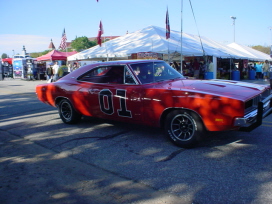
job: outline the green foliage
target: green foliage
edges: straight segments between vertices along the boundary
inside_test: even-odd
[[[30,53],[30,57],[35,58],[39,57],[40,56],[42,55],[39,53]]]
[[[1,57],[2,59],[7,58],[8,58],[8,55],[5,53],[3,53]]]
[[[72,52],[74,50],[72,48],[68,48],[64,50],[59,50],[59,51],[64,52],[68,51],[66,52]]]
[[[74,49],[78,52],[82,51],[91,47],[95,46],[97,43],[93,41],[89,41],[89,39],[85,36],[81,37],[78,37],[74,40],[72,41],[71,46]]]
[[[258,45],[256,46],[250,46],[254,49],[260,51],[269,55],[270,55],[270,47],[268,46],[264,46]]]
[[[46,50],[42,52],[41,51],[41,56],[46,54],[52,51],[53,50]]]
[[[46,50],[42,52],[30,53],[30,55],[32,58],[36,58],[46,54],[50,52],[52,50]]]

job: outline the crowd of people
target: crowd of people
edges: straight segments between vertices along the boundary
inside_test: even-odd
[[[193,59],[195,60],[191,60],[189,61],[191,62],[187,63],[184,61],[183,60],[182,66],[183,74],[184,76],[193,77],[197,79],[204,79],[205,73],[206,72],[212,72],[213,70],[213,64],[212,60],[208,60],[207,62],[203,61],[204,62],[199,62],[197,58]],[[170,65],[173,67],[177,70],[180,71],[180,65],[175,62],[174,62]]]
[[[254,63],[253,67],[253,71],[254,69],[256,73],[256,79],[263,79],[264,81],[268,81],[266,80],[270,79],[270,75],[272,71],[272,65],[269,64],[268,60],[266,60],[263,64],[262,62]]]
[[[212,60],[208,60],[207,62],[203,61],[197,61],[199,60],[196,58],[192,59],[188,62],[183,61],[182,65],[182,69],[183,73],[184,76],[193,77],[197,79],[204,79],[205,77],[205,73],[208,72],[214,72],[214,66]],[[272,63],[271,61],[271,65],[267,59],[265,62],[250,63],[249,62],[248,67],[245,68],[243,63],[241,60],[238,64],[238,68],[232,61],[231,67],[231,71],[240,71],[242,75],[247,72],[251,70],[254,70],[256,74],[255,78],[258,80],[262,80],[267,81],[271,79],[272,79],[270,75],[272,75]],[[216,77],[224,77],[224,73],[229,75],[229,70],[227,67],[231,66],[230,65],[226,65],[222,66],[222,64],[220,65],[224,68],[218,68],[218,73],[220,74]],[[174,62],[170,65],[179,71],[180,71],[180,64]],[[243,77],[240,78],[244,79]]]
[[[70,62],[66,67],[66,65],[60,66],[58,65],[58,61],[53,62],[55,63],[49,63],[47,68],[46,69],[47,80],[52,81],[56,81],[64,76],[77,69],[81,66],[80,65],[79,63],[73,63],[73,66]]]

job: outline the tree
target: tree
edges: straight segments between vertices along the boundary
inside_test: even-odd
[[[1,57],[2,59],[7,58],[8,58],[8,55],[5,53],[3,53]]]
[[[97,45],[97,43],[93,41],[89,41],[89,39],[85,36],[81,37],[78,37],[74,40],[72,41],[71,46],[74,49],[79,52],[83,50],[87,49],[96,45]]]
[[[42,52],[30,53],[30,55],[32,58],[36,58],[46,54],[50,52],[52,50],[46,50]]]
[[[269,55],[270,55],[270,47],[268,46],[264,47],[266,46],[257,45],[255,46],[250,46],[254,49],[260,51]]]

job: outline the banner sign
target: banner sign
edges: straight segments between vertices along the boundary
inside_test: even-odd
[[[14,77],[15,78],[22,78],[23,74],[23,67],[24,69],[23,65],[23,61],[20,59],[18,60],[13,60]]]
[[[163,54],[152,52],[141,52],[137,53],[137,59],[163,59]]]

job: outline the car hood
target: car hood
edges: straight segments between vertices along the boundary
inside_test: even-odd
[[[259,94],[265,90],[265,86],[251,83],[237,81],[225,80],[192,80],[184,79],[186,80],[181,80],[175,81],[169,84],[171,86],[167,88],[176,89],[197,92],[205,94],[217,95],[220,96],[228,97],[240,100],[246,100],[258,94]]]

